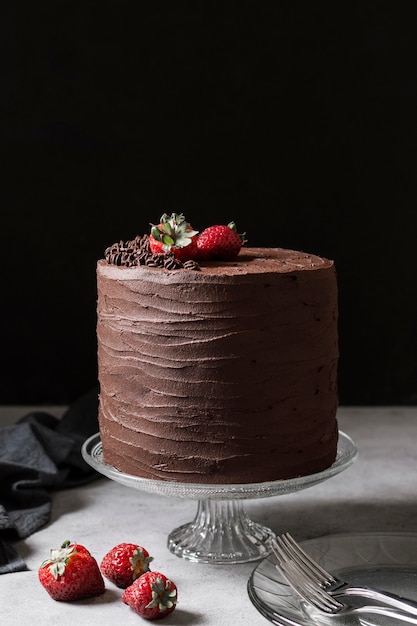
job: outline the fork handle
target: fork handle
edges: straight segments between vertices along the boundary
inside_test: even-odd
[[[401,610],[413,615],[417,615],[417,602],[410,599],[407,599],[393,593],[385,591],[381,591],[366,587],[356,587],[350,586],[339,590],[338,593],[332,593],[333,596],[358,596],[368,598],[388,606]]]
[[[380,607],[365,607],[365,613],[373,614],[386,617],[404,622],[408,624],[412,624],[417,625],[417,618],[416,618],[409,614],[393,609],[386,608],[385,611]],[[377,622],[372,621],[365,618],[360,615],[359,618],[359,623],[363,626],[380,626],[380,617]],[[376,611],[377,608],[381,610]]]

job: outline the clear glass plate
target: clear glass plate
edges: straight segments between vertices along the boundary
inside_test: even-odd
[[[417,533],[397,533],[393,532],[373,533],[359,533],[330,535],[302,542],[304,549],[326,569],[339,575],[353,584],[366,585],[393,592],[417,601]],[[256,609],[270,621],[279,626],[312,626],[312,624],[359,624],[358,617],[341,618],[327,618],[323,615],[319,618],[308,612],[296,593],[290,588],[276,567],[276,558],[271,555],[259,562],[248,581],[248,594]],[[382,617],[369,615],[369,622],[382,625]],[[383,617],[383,625],[398,623]]]

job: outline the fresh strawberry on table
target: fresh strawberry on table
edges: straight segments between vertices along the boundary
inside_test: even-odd
[[[42,585],[53,599],[59,601],[71,601],[103,594],[105,590],[104,581],[96,560],[85,547],[79,544],[65,541],[60,548],[51,550],[50,557],[43,562],[38,570],[38,576]]]
[[[122,599],[125,604],[129,605],[131,609],[144,618],[151,620],[162,618],[174,611],[177,603],[177,588],[174,582],[167,578],[164,574],[158,572],[148,571],[138,578],[123,592]]]
[[[134,580],[149,570],[149,564],[153,559],[145,548],[133,543],[125,543],[116,544],[103,558],[100,564],[100,569],[103,575],[117,586],[121,588],[125,588],[132,584]]]
[[[171,215],[163,214],[158,225],[152,225],[151,232],[149,236],[149,243],[152,254],[156,254],[173,253],[180,261],[184,262],[191,259],[195,259],[197,250],[196,245],[196,240],[198,233],[185,219],[183,214],[172,213]]]
[[[209,226],[198,235],[196,244],[197,246],[197,260],[220,260],[227,261],[232,260],[237,257],[243,244],[245,243],[244,235],[238,234],[235,223],[231,222],[227,225],[217,225]]]

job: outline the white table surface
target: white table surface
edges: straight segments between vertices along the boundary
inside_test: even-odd
[[[13,544],[28,564],[29,571],[0,575],[0,626],[20,626],[33,623],[52,626],[136,625],[150,623],[133,613],[120,599],[122,591],[106,580],[106,593],[99,597],[74,603],[53,602],[38,582],[37,569],[50,550],[68,539],[84,544],[99,561],[110,548],[121,542],[134,542],[146,547],[154,558],[151,569],[163,572],[177,584],[179,603],[173,614],[157,622],[169,626],[260,626],[270,623],[259,614],[250,601],[246,589],[248,579],[257,562],[235,565],[208,565],[189,562],[170,553],[165,542],[170,531],[195,517],[197,502],[165,497],[131,489],[101,476],[96,482],[76,489],[54,492],[52,518],[49,524],[25,540]],[[251,518],[266,525],[278,533],[289,531],[299,540],[360,530],[374,532],[391,530],[417,532],[417,407],[341,407],[338,414],[340,428],[354,439],[359,449],[358,458],[350,468],[325,482],[293,494],[246,501],[245,508]],[[0,407],[0,424],[11,423],[28,412],[28,407]],[[58,407],[45,409],[58,415],[62,412]]]

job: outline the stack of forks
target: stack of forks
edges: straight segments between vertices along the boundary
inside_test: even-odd
[[[308,555],[304,549],[297,543],[288,532],[275,538],[272,543],[273,551],[277,559],[277,567],[294,591],[310,606],[328,617],[337,616],[376,614],[411,624],[417,624],[417,603],[388,592],[364,587],[351,586],[345,581],[328,572]],[[363,604],[359,606],[350,606],[341,601],[341,596],[353,596],[379,603],[377,604]],[[363,626],[370,624],[365,618],[360,617],[360,621]]]

